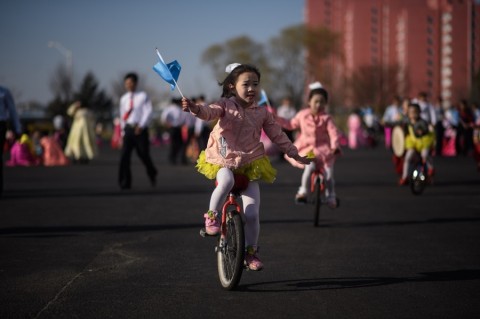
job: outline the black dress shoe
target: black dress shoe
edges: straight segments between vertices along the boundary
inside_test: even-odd
[[[156,179],[157,173],[154,174],[149,176],[150,182],[152,187],[155,187],[156,185]]]

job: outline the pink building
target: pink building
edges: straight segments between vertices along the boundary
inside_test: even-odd
[[[473,76],[480,71],[480,4],[473,0],[306,0],[305,15],[306,25],[310,27],[326,27],[341,35],[341,47],[343,51],[343,57],[334,57],[327,61],[329,73],[333,76],[329,80],[334,90],[339,91],[346,87],[356,70],[362,67],[372,67],[379,74],[381,91],[388,99],[395,94],[414,97],[421,91],[427,91],[433,100],[440,96],[447,104],[470,96]],[[346,105],[354,105],[352,92],[343,89]]]

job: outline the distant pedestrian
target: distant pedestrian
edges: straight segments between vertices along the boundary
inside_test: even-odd
[[[53,117],[53,124],[55,132],[54,133],[54,137],[55,139],[62,149],[62,150],[65,149],[68,136],[67,131],[66,123],[65,118],[61,115],[59,114]]]
[[[194,133],[195,131],[195,137],[197,141],[199,150],[204,150],[207,146],[208,139],[211,131],[211,123],[208,122],[196,117],[195,128]],[[195,99],[195,104],[206,105],[205,98],[202,94]]]
[[[348,131],[348,145],[350,149],[357,149],[363,147],[367,145],[367,135],[366,131],[365,131],[360,109],[356,108],[351,113],[348,117],[347,121]]]
[[[7,122],[10,121],[13,127],[13,131],[17,138],[21,136],[22,130],[19,118],[17,112],[13,97],[12,97],[11,93],[7,88],[0,86],[0,197],[2,196],[3,190],[3,170],[4,164],[3,159],[3,155],[5,147],[6,136],[7,128]]]
[[[75,163],[87,163],[98,155],[94,125],[94,121],[92,113],[78,100],[71,105],[67,111],[67,114],[73,118],[72,125],[68,137],[64,153],[69,158]]]
[[[122,130],[121,126],[120,119],[119,117],[115,117],[113,121],[113,127],[111,141],[111,148],[114,149],[121,149],[122,143]]]
[[[470,150],[473,149],[473,129],[475,121],[474,113],[467,100],[463,99],[458,102],[458,109],[460,117],[459,134],[458,142],[457,146],[458,146],[457,152],[465,156],[469,154]]]
[[[10,157],[6,164],[8,166],[36,166],[41,164],[41,157],[36,155],[35,148],[33,144],[32,140],[29,135],[24,133],[13,145],[10,151]]]
[[[477,171],[479,171],[480,173],[480,104],[476,103],[472,103],[472,109],[474,116],[473,137],[473,155],[476,165]]]
[[[172,99],[172,103],[165,108],[162,113],[161,117],[161,121],[163,125],[167,128],[169,135],[169,140],[170,146],[169,148],[168,159],[171,165],[176,165],[179,157],[183,158],[185,145],[182,134],[182,128],[185,124],[186,118],[185,112],[183,112],[180,105],[181,101],[178,99]]]
[[[287,96],[282,99],[282,104],[278,107],[277,112],[277,116],[281,117],[287,120],[291,120],[296,115],[297,111],[294,105],[293,104],[292,99],[288,96]],[[287,129],[283,129],[291,141],[294,141],[293,131]]]
[[[402,99],[398,96],[394,96],[391,104],[386,108],[382,118],[381,123],[384,129],[385,147],[389,150],[391,147],[391,136],[393,127],[401,122],[402,116],[401,111],[401,107]]]
[[[127,92],[120,98],[120,119],[122,130],[123,140],[120,161],[118,181],[121,189],[130,189],[132,185],[131,160],[131,154],[134,149],[144,165],[148,176],[152,186],[156,184],[157,171],[152,161],[150,154],[150,142],[148,132],[148,126],[151,118],[152,110],[152,104],[146,92],[142,91],[137,91],[138,77],[137,73],[127,73],[124,78],[124,85]]]

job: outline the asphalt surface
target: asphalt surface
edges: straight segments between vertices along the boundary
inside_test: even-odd
[[[389,153],[383,149],[346,151],[335,167],[336,187],[342,205],[336,210],[322,209],[321,227],[313,227],[312,206],[296,206],[293,200],[302,172],[283,162],[273,161],[279,176],[274,184],[262,184],[260,255],[266,267],[262,272],[244,272],[237,291],[224,291],[218,282],[213,238],[200,238],[199,232],[214,184],[195,172],[194,166],[169,166],[164,148],[154,148],[152,152],[159,172],[158,184],[152,189],[142,164],[133,156],[134,181],[132,190],[122,192],[116,184],[119,153],[104,148],[100,157],[88,164],[63,167],[14,167],[5,169],[5,190],[0,202],[0,318],[480,318],[480,177],[471,157],[435,158],[437,170],[435,181],[421,196],[414,196],[407,187],[399,187]]]

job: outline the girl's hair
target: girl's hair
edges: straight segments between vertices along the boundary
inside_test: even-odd
[[[419,112],[420,114],[421,109],[419,104],[417,103],[409,103],[409,107],[408,105],[409,109],[410,107],[416,109],[418,113]]]
[[[308,99],[310,100],[314,95],[319,94],[323,96],[326,102],[328,102],[328,92],[323,88],[317,88],[310,91]]]
[[[247,72],[251,72],[255,73],[258,77],[259,82],[260,80],[261,75],[259,71],[255,66],[247,64],[242,64],[233,69],[229,74],[224,80],[223,82],[219,83],[219,85],[223,87],[221,97],[229,98],[233,96],[235,96],[234,89],[230,87],[231,85],[235,86],[236,83],[240,74]]]

